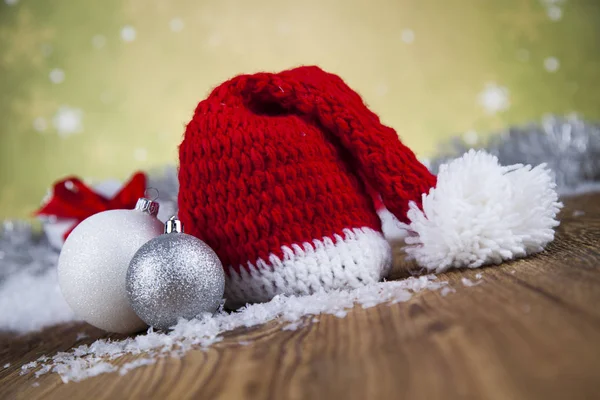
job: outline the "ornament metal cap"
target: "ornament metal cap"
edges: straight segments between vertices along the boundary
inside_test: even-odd
[[[146,213],[152,216],[156,217],[158,213],[159,209],[159,203],[155,201],[145,198],[139,198],[136,205],[134,209],[141,212]]]
[[[171,233],[183,233],[183,225],[181,221],[175,216],[173,216],[168,220],[167,221],[166,220],[164,233],[166,234]]]

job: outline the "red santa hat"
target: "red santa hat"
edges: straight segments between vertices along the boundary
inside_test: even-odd
[[[538,252],[553,239],[556,216],[560,207],[552,178],[546,166],[500,166],[496,158],[486,153],[473,151],[441,168],[437,179],[399,139],[395,131],[385,125],[339,77],[315,67],[300,67],[288,71],[237,76],[214,89],[207,99],[199,103],[180,147],[179,196],[180,217],[188,232],[204,241],[216,251],[226,269],[226,298],[233,304],[268,300],[278,294],[309,294],[317,291],[355,287],[379,281],[389,273],[392,250],[382,234],[374,199],[379,197],[406,233],[407,253],[426,269],[439,272],[451,267],[477,267]]]

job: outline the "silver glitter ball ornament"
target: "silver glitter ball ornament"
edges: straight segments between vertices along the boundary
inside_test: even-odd
[[[192,236],[184,233],[181,222],[173,217],[165,224],[165,234],[152,239],[140,248],[131,260],[126,276],[126,289],[131,306],[137,315],[149,325],[159,329],[166,329],[176,324],[180,318],[190,319],[207,312],[214,313],[220,305],[224,293],[225,279],[222,265],[216,254],[207,244]]]

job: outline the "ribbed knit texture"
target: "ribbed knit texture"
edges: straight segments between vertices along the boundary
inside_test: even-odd
[[[265,73],[238,76],[217,87],[206,100],[199,103],[180,147],[180,169],[179,216],[189,233],[201,239],[214,249],[225,266],[232,266],[235,271],[273,256],[284,257],[282,247],[311,242],[326,237],[344,236],[344,229],[365,228],[381,231],[381,224],[374,207],[373,193],[379,194],[385,205],[399,220],[406,221],[409,200],[420,203],[422,194],[436,184],[435,178],[399,140],[394,130],[381,124],[378,117],[365,106],[359,95],[349,88],[338,76],[327,73],[316,67],[302,67],[275,74]]]

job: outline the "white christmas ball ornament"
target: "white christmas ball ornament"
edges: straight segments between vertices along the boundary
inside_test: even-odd
[[[143,329],[147,326],[134,312],[129,304],[125,286],[127,270],[132,257],[142,245],[163,232],[163,225],[156,217],[158,210],[158,203],[145,199],[140,199],[134,210],[110,210],[93,215],[82,222],[73,230],[66,240],[59,257],[58,268],[59,284],[64,297],[76,315],[90,324],[107,331],[121,333],[133,333]]]

